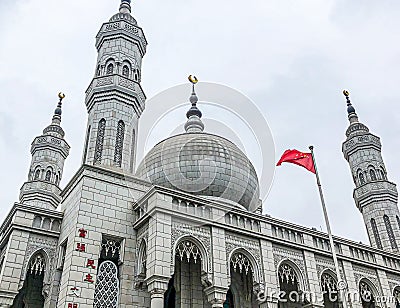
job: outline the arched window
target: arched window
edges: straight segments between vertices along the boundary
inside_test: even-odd
[[[34,176],[34,180],[39,180],[40,178],[40,169],[37,169],[35,172]]]
[[[100,76],[101,74],[101,68],[99,64],[97,67],[96,76]]]
[[[375,302],[374,295],[371,288],[369,284],[363,280],[362,279],[359,285],[359,292],[363,308],[375,308]]]
[[[119,284],[118,273],[118,269],[115,263],[111,261],[103,261],[99,266],[95,289],[94,301],[93,308],[101,308],[105,307],[110,308],[118,308]]]
[[[359,174],[359,176],[360,184],[363,185],[365,184],[365,180],[364,175],[361,171]]]
[[[58,185],[59,183],[59,177],[57,174],[55,177],[55,184]]]
[[[116,142],[115,146],[114,161],[116,166],[121,167],[122,163],[122,155],[124,138],[125,130],[125,125],[123,121],[122,120],[118,122],[117,129]]]
[[[383,216],[383,217],[385,225],[388,235],[391,246],[393,249],[397,249],[397,245],[394,234],[390,221],[389,217],[386,215]]]
[[[94,164],[99,164],[101,163],[103,148],[105,132],[106,125],[106,121],[103,117],[103,119],[101,119],[98,125],[98,129],[96,143],[95,147],[94,160]]]
[[[113,74],[114,70],[114,66],[111,62],[110,65],[109,63],[106,70],[106,74],[109,75]]]
[[[129,78],[129,69],[128,65],[124,65],[122,70],[122,74],[124,77]]]
[[[137,69],[135,69],[134,72],[134,79],[135,81],[139,81],[139,74]]]
[[[371,221],[371,227],[373,232],[376,245],[379,249],[382,249],[382,245],[378,230],[375,219],[372,218]]]
[[[51,170],[47,170],[46,173],[45,177],[45,181],[46,181],[50,182],[52,173]]]
[[[147,250],[145,241],[143,240],[140,246],[139,253],[139,259],[138,269],[139,275],[143,277],[144,278],[146,277],[147,265]]]
[[[28,264],[27,271],[24,283],[18,294],[15,298],[13,302],[12,307],[44,307],[43,284],[44,276],[46,269],[45,259],[43,255],[39,252],[34,255],[31,259]]]
[[[283,291],[280,295],[280,300],[278,300],[278,308],[294,308],[302,306],[299,296],[300,292],[299,284],[299,280],[295,271],[293,267],[286,263],[284,263],[279,266],[278,270],[278,274],[280,290]],[[292,294],[292,296],[288,295]]]
[[[376,181],[377,179],[376,174],[374,169],[370,169],[370,176],[372,181]]]
[[[324,306],[326,308],[338,308],[339,306],[338,299],[338,295],[337,284],[336,280],[330,273],[325,271],[322,275],[321,278],[321,288],[323,292],[323,296]]]

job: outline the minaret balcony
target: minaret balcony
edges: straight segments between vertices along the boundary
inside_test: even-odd
[[[373,181],[363,185],[359,187],[354,190],[353,197],[355,200],[358,208],[361,210],[362,207],[371,203],[371,202],[382,201],[391,201],[397,203],[398,195],[396,184],[388,181]]]
[[[147,43],[148,44],[143,31],[141,28],[133,24],[127,20],[117,20],[119,21],[114,21],[103,24],[102,27],[96,37],[96,47],[99,51],[105,39],[110,39],[110,37],[115,38],[122,35],[126,37],[131,40],[135,41],[139,47],[140,52],[142,57],[146,54]]]
[[[53,183],[42,181],[28,181],[23,184],[20,191],[20,203],[34,203],[39,201],[51,204],[55,209],[61,201],[61,190],[58,186]]]
[[[139,108],[142,112],[144,109],[144,105],[146,97],[143,90],[141,86],[138,82],[134,81],[123,76],[114,74],[115,75],[110,75],[98,77],[95,77],[86,91],[86,104],[89,110],[93,106],[92,98],[96,93],[100,93],[109,92],[116,90],[121,93],[130,96],[136,97],[139,104]]]

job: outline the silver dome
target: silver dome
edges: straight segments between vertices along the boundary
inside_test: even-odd
[[[185,133],[171,137],[157,144],[146,156],[138,168],[136,175],[156,185],[187,192],[196,195],[218,197],[230,200],[241,205],[247,209],[252,211],[256,209],[259,201],[259,187],[257,174],[251,162],[237,146],[223,137],[203,132]]]

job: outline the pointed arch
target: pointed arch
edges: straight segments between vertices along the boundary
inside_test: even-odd
[[[206,249],[200,240],[198,240],[195,236],[189,235],[183,235],[177,239],[174,245],[173,250],[173,254],[174,256],[171,268],[171,276],[174,272],[175,266],[175,256],[179,256],[180,258],[187,257],[189,253],[189,260],[191,257],[196,258],[196,263],[198,259],[200,259],[201,265],[201,270],[208,274],[209,268],[208,263],[209,257]],[[198,250],[196,252],[195,250],[191,251],[187,249],[183,249],[179,246],[184,242],[188,242],[194,244]]]
[[[377,178],[375,168],[373,166],[369,166],[369,170],[371,181],[377,181]]]
[[[40,180],[41,176],[41,166],[36,166],[33,174],[33,180]]]
[[[43,307],[45,299],[48,295],[44,287],[44,283],[47,279],[49,275],[48,271],[49,261],[48,257],[44,250],[40,249],[31,254],[24,273],[23,285],[18,294],[15,298],[12,307],[24,307],[24,305],[28,307]]]
[[[337,278],[336,273],[335,273],[330,269],[326,269],[321,272],[320,277],[320,285],[323,296],[323,300],[324,306],[326,308],[338,308],[339,306],[338,297]]]
[[[146,275],[147,269],[147,244],[144,238],[142,240],[139,247],[138,256],[138,262],[137,266],[138,270],[138,275],[142,275],[145,279]]]
[[[358,283],[359,291],[360,298],[362,305],[363,308],[375,308],[375,300],[379,294],[378,290],[374,284],[368,279],[364,277],[363,279],[362,277]]]
[[[260,269],[256,260],[252,253],[250,252],[246,249],[242,247],[234,249],[230,254],[229,257],[229,262],[231,265],[234,260],[233,265],[234,265],[238,267],[242,266],[245,267],[250,266],[253,276],[253,280],[258,283],[260,283],[262,279],[261,278],[261,269]],[[249,262],[249,264],[243,263],[247,261],[244,260],[242,261],[239,259],[233,260],[234,256],[240,254],[242,254]],[[228,269],[228,277],[231,277],[230,268],[229,266]],[[237,265],[234,263],[238,262]]]
[[[303,291],[307,290],[305,279],[298,265],[289,259],[285,258],[278,263],[277,268],[277,280],[279,284],[281,277],[279,276],[284,273],[279,274],[279,271],[281,267],[286,265],[290,267],[292,271],[291,275],[295,275],[299,289],[299,291]],[[288,271],[287,275],[291,274]]]

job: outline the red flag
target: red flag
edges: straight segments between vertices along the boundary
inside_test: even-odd
[[[311,172],[316,173],[313,160],[312,155],[311,153],[303,153],[297,150],[286,150],[277,164],[277,166],[279,166],[284,162],[286,162],[296,164],[305,168]]]

